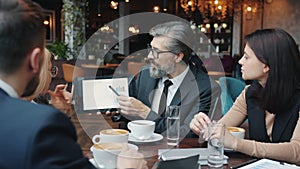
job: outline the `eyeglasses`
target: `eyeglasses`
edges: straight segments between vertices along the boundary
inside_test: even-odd
[[[150,46],[152,45],[147,45],[147,49],[149,54],[151,51],[151,55],[155,58],[153,59],[158,59],[159,58],[159,54],[164,53],[169,53],[178,54],[173,50],[165,51],[161,51],[157,49],[154,49]]]
[[[56,76],[58,73],[58,67],[56,66],[52,66],[49,70],[52,78],[56,77]]]

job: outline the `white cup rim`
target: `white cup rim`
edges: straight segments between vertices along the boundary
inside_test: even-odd
[[[135,120],[130,122],[128,122],[134,125],[142,126],[149,125],[155,125],[155,122],[150,120]]]
[[[99,134],[107,135],[111,135],[112,134],[102,133],[105,131],[109,130],[118,131],[122,131],[127,132],[123,134],[121,133],[114,135],[111,136],[125,135],[128,135],[129,133],[130,132],[124,129],[104,129],[100,131]]]
[[[98,149],[94,147],[96,145],[94,144],[92,145],[90,149],[92,152],[96,149],[98,151],[108,151],[114,153],[118,153],[120,150],[121,152],[124,145],[125,144],[127,144],[128,148],[131,149],[137,150],[139,149],[138,146],[137,146],[133,144],[127,143],[122,143],[110,142],[106,143],[106,142],[104,143],[97,143],[100,144],[119,144],[117,145],[121,144],[122,146],[122,148],[120,149],[112,150],[102,149]]]
[[[235,132],[236,133],[241,132],[245,132],[245,129],[240,127],[230,126],[226,128],[231,132]],[[239,130],[240,131],[232,131],[228,128],[235,128]]]
[[[122,143],[96,143],[99,144],[112,144],[121,145],[122,147],[119,149],[112,149],[114,150],[106,149],[101,149],[95,148],[95,144],[91,147],[91,151],[94,152],[94,150],[101,151],[108,151],[114,153],[120,152],[122,150],[123,146]]]

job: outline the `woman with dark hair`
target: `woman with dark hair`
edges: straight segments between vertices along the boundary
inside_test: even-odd
[[[245,87],[243,91],[237,99],[232,107],[219,122],[229,126],[238,126],[242,124],[247,117],[249,125],[249,139],[240,139],[233,136],[226,129],[224,147],[230,149],[260,158],[267,158],[294,163],[300,166],[300,158],[299,154],[300,148],[300,120],[299,116],[300,112],[300,56],[298,48],[293,38],[286,32],[280,29],[265,29],[256,31],[245,38],[246,44],[243,57],[238,61],[241,66],[242,76],[244,80],[255,80],[252,84]],[[204,114],[199,112],[194,118],[190,124],[192,130],[199,135],[206,131],[206,126],[212,121]]]

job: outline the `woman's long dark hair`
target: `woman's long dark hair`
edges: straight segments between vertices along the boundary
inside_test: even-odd
[[[261,30],[258,30],[246,36],[245,39],[246,42],[253,51],[259,60],[270,67],[269,75],[265,87],[262,92],[260,98],[260,103],[263,109],[270,111],[272,113],[278,113],[283,111],[288,108],[292,98],[295,93],[299,92],[300,86],[300,56],[298,47],[294,39],[288,33],[281,29],[265,29]]]

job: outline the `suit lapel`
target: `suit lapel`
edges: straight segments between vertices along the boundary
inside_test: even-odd
[[[181,94],[180,89],[179,87],[175,94],[170,104],[171,105],[180,105],[181,103]]]
[[[246,100],[248,117],[249,127],[249,133],[250,139],[252,139],[258,141],[266,142],[270,142],[269,136],[268,136],[266,127],[265,118],[265,111],[260,108],[257,98],[258,93],[260,93],[262,88],[257,82],[254,82],[248,89],[246,93]]]
[[[292,121],[296,119],[292,119],[290,118],[294,118],[295,111],[297,115],[299,111],[299,110],[297,102],[299,103],[299,100],[297,100],[299,97],[300,93],[298,92],[299,93],[295,94],[294,98],[291,99],[292,101],[290,105],[294,105],[289,109],[284,112],[285,113],[276,114],[274,124],[272,130],[272,141],[276,142],[282,139],[283,135],[286,130],[289,130],[289,126]]]
[[[277,142],[279,139],[280,141],[280,139],[290,120],[288,120],[292,117],[293,113],[292,111],[288,111],[290,112],[280,113],[282,114],[277,114],[275,117],[274,125],[272,131],[272,140],[273,142]]]
[[[190,87],[192,82],[195,81],[195,77],[191,71],[190,69],[180,85],[173,98],[171,102],[171,105],[180,105],[182,100],[191,92],[191,88]]]

